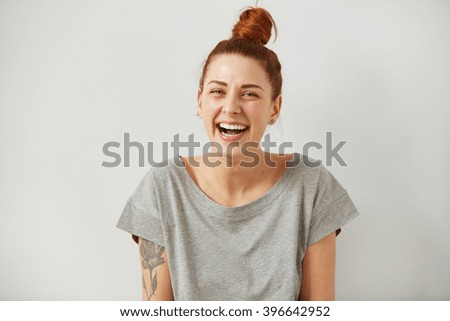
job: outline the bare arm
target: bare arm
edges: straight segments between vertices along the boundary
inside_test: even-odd
[[[174,300],[173,295],[167,259],[165,248],[159,245],[145,239],[139,238],[133,236],[133,239],[138,242],[139,246],[142,272],[142,280],[143,286],[142,290],[143,300],[148,301],[169,301]]]
[[[322,301],[331,301],[335,300],[335,276],[336,254],[336,233],[333,232],[324,238],[308,247],[302,262],[302,283],[299,300]]]

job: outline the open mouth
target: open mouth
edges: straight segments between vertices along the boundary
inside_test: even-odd
[[[246,131],[248,128],[247,126],[239,124],[234,124],[220,123],[216,125],[220,132],[220,133],[225,136],[230,137],[237,136]]]

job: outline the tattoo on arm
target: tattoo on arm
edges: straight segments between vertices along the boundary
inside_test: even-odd
[[[150,277],[151,289],[148,288],[143,277],[143,286],[148,300],[154,295],[157,288],[157,275],[156,270],[153,276],[154,268],[165,263],[164,259],[162,255],[164,251],[164,247],[144,239],[142,239],[139,245],[141,257],[141,261],[143,272],[147,269]]]

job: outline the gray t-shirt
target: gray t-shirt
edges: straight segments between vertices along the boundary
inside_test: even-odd
[[[170,159],[167,166],[150,169],[140,183],[138,187],[128,200],[117,225],[121,229],[165,247],[175,300],[298,300],[302,276],[301,263],[307,247],[341,227],[359,214],[346,191],[324,166],[308,167],[303,155],[295,153],[284,173],[272,188],[259,198],[245,205],[234,207],[226,207],[213,201],[199,188],[178,160]]]

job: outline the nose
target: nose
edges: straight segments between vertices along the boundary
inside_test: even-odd
[[[239,101],[240,100],[235,97],[231,95],[230,94],[224,102],[224,104],[222,107],[222,112],[225,113],[232,114],[236,114],[241,112],[241,106]]]

